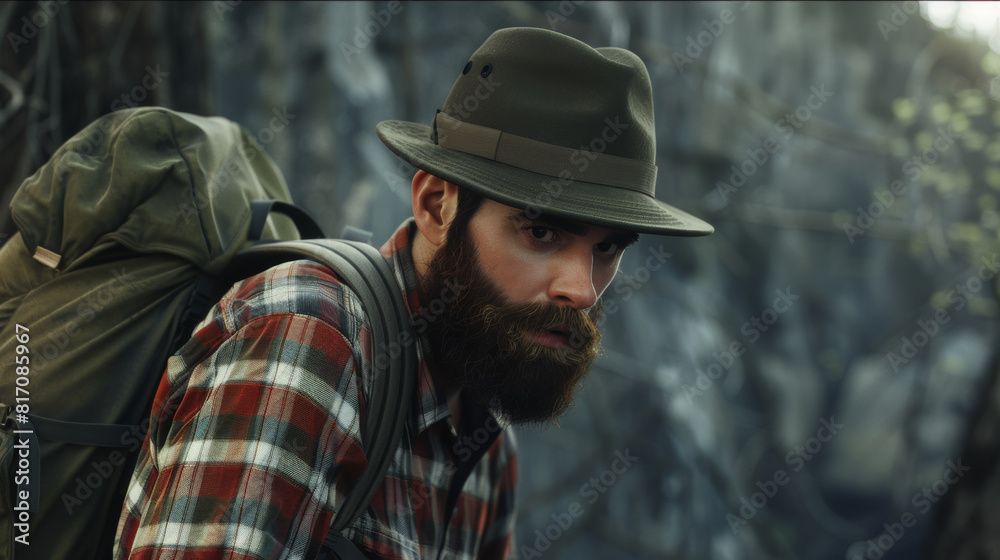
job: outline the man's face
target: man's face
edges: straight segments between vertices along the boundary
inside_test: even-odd
[[[529,220],[523,211],[487,199],[471,220],[466,235],[447,241],[436,253],[422,287],[425,294],[442,294],[448,281],[464,287],[442,316],[428,324],[435,364],[462,386],[466,393],[513,423],[541,423],[562,415],[571,404],[574,392],[598,355],[600,334],[596,326],[600,311],[600,296],[613,279],[624,248],[638,237],[632,233],[546,218]]]

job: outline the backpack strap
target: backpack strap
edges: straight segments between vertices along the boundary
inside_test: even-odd
[[[293,204],[277,200],[257,200],[250,202],[251,218],[248,234],[248,240],[257,241],[261,239],[269,213],[274,212],[284,214],[292,220],[302,239],[318,239],[326,237],[320,226],[303,210]]]
[[[343,229],[339,237],[345,240],[363,242],[361,243],[370,244],[373,234],[369,231],[352,226],[346,225]]]
[[[255,267],[301,258],[315,261],[333,270],[343,282],[357,294],[370,320],[372,340],[374,387],[369,403],[366,430],[364,434],[369,465],[336,513],[319,558],[348,560],[364,560],[365,556],[341,533],[363,513],[379,489],[405,428],[416,382],[414,372],[417,366],[415,342],[404,344],[405,340],[416,341],[409,316],[392,267],[375,247],[361,242],[325,239],[318,240],[281,242],[262,244],[241,252],[240,259],[251,258]]]
[[[123,435],[134,429],[138,429],[140,425],[104,424],[65,421],[34,415],[29,415],[34,425],[38,438],[49,441],[62,442],[96,447],[124,448],[128,446],[121,441]]]

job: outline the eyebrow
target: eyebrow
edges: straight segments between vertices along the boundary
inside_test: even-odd
[[[535,218],[529,218],[526,211],[510,215],[511,219],[533,222],[540,222],[568,232],[575,235],[582,236],[587,234],[591,230],[589,226],[578,221],[545,214],[542,214]],[[620,245],[624,248],[629,246],[637,242],[639,238],[639,234],[634,232],[618,232],[609,235],[605,238],[604,242],[612,242]]]

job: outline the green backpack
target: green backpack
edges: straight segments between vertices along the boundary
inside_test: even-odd
[[[358,240],[276,241],[323,235],[308,215],[290,204],[290,194],[275,164],[242,128],[227,119],[201,117],[154,107],[122,110],[100,118],[62,145],[47,163],[21,185],[10,206],[18,231],[0,250],[0,559],[109,559],[124,496],[144,436],[153,397],[169,357],[192,335],[192,329],[235,281],[285,261],[307,258],[328,266],[359,296],[371,321],[374,349],[387,353],[387,341],[399,340],[400,329],[412,329],[391,265],[372,246]],[[368,408],[374,420],[366,439],[370,466],[333,521],[324,556],[332,558],[361,557],[339,533],[360,515],[374,496],[402,432],[414,388],[415,348],[411,345],[380,363]]]

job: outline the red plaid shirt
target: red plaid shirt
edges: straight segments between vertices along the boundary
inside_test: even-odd
[[[356,296],[325,268],[305,260],[281,265],[236,284],[198,327],[193,338],[170,360],[155,399],[148,432],[122,509],[115,559],[315,559],[335,513],[367,465],[362,438],[372,371],[368,320]],[[411,412],[412,432],[405,434],[379,491],[365,513],[344,534],[370,556],[391,559],[505,559],[513,554],[516,465],[513,432],[499,428],[487,410],[465,403],[462,437],[455,434],[443,389],[428,364],[428,343],[422,335],[418,341],[418,389]],[[410,243],[415,227],[412,218],[402,225],[380,251],[392,261],[412,318],[419,313]]]

